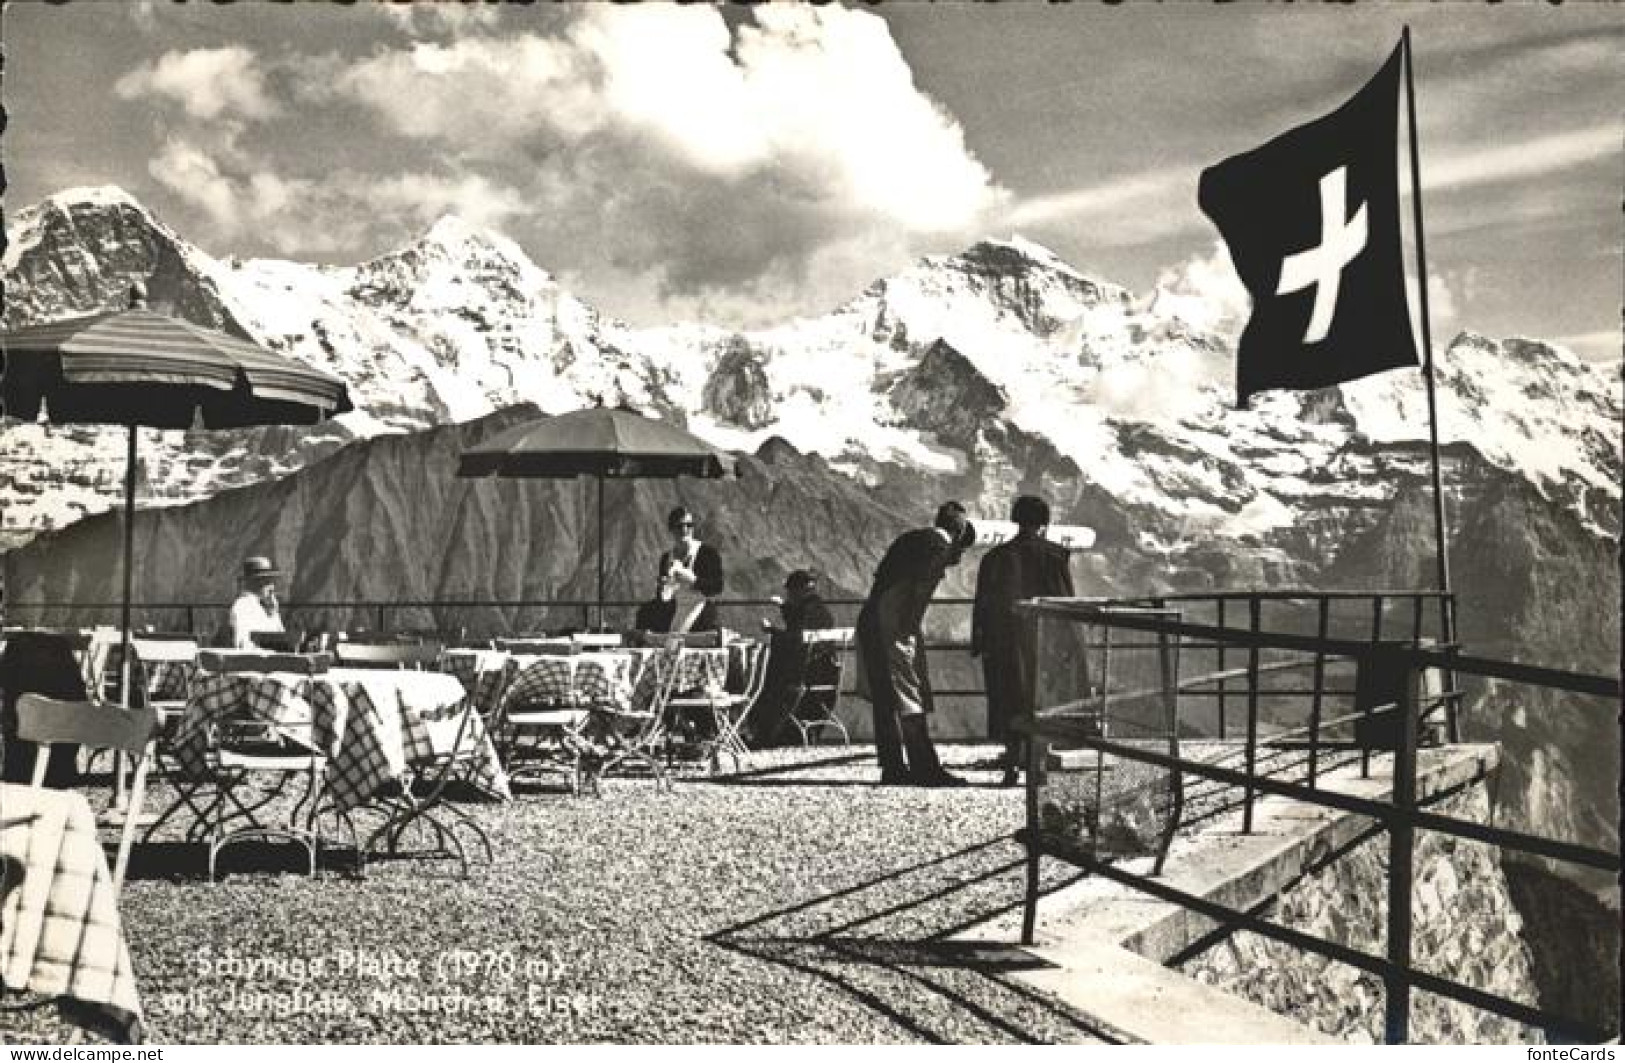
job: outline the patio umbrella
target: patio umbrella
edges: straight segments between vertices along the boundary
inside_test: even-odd
[[[0,396],[6,414],[27,421],[41,419],[57,424],[122,424],[128,428],[124,491],[122,628],[123,696],[128,704],[135,474],[139,426],[188,429],[199,423],[211,429],[312,423],[353,409],[343,380],[263,349],[252,342],[146,309],[144,290],[137,284],[131,291],[129,308],[0,332],[0,351],[5,357]]]
[[[671,478],[682,476],[716,479],[735,473],[734,459],[680,428],[624,408],[597,407],[549,417],[515,427],[461,454],[457,475],[466,477],[569,478],[589,476],[597,478],[597,593],[599,625],[603,622],[604,580],[604,483],[606,479]]]

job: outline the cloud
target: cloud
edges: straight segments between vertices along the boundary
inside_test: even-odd
[[[1184,262],[1164,270],[1158,276],[1150,306],[1151,312],[1165,318],[1176,318],[1197,329],[1218,334],[1234,341],[1251,310],[1250,296],[1234,269],[1229,253],[1222,242],[1216,240],[1207,253],[1194,255]]]
[[[853,292],[874,278],[876,262],[857,263],[849,249],[864,242],[908,255],[973,238],[1007,195],[968,149],[959,125],[918,89],[883,20],[839,7],[762,6],[732,32],[714,7],[586,5],[554,34],[502,37],[465,35],[449,43],[424,42],[367,56],[331,80],[337,99],[365,108],[394,133],[481,175],[500,196],[519,196],[531,209],[511,216],[512,231],[547,267],[597,285],[643,278],[638,287],[673,303],[727,300],[740,291],[806,292],[833,279],[812,271],[838,264],[840,291]]]
[[[279,108],[267,91],[265,76],[253,52],[241,46],[167,52],[154,63],[143,64],[118,79],[114,86],[115,94],[126,100],[148,99],[180,105],[187,116],[205,120],[228,116],[250,119],[266,119],[278,113]]]
[[[409,218],[413,224],[426,225],[447,214],[454,214],[477,227],[501,229],[510,219],[524,213],[527,207],[523,198],[514,190],[495,186],[481,176],[472,175],[450,178],[434,174],[408,173],[398,175],[369,186],[367,200],[392,214]]]
[[[1012,205],[1003,222],[1016,228],[1031,228],[1062,222],[1086,223],[1090,242],[1097,247],[1135,246],[1211,228],[1194,206],[1197,175],[1207,162],[1160,168],[1098,182],[1064,191],[1026,198]]]
[[[1490,147],[1456,151],[1439,158],[1430,158],[1425,146],[1422,155],[1422,186],[1425,191],[1455,191],[1561,172],[1592,162],[1618,159],[1625,148],[1625,129],[1616,122],[1539,137],[1514,144],[1499,143]]]
[[[1615,361],[1620,359],[1625,351],[1625,335],[1619,328],[1560,336],[1555,342],[1574,351],[1579,356],[1589,361]]]

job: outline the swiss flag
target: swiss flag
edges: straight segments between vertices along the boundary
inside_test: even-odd
[[[1239,275],[1252,296],[1253,312],[1239,342],[1237,368],[1238,406],[1244,407],[1252,394],[1269,388],[1319,388],[1419,362],[1407,307],[1399,210],[1397,125],[1403,41],[1375,77],[1338,110],[1203,171],[1197,202],[1222,232]]]

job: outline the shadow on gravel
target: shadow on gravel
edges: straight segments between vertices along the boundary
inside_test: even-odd
[[[886,874],[747,920],[706,937],[707,942],[753,959],[782,966],[837,989],[896,1024],[907,1035],[929,1043],[951,1043],[1091,1041],[1112,1043],[1113,1037],[1080,1012],[1010,977],[1049,964],[1016,944],[951,941],[947,937],[1020,906],[1023,860],[1013,840],[1000,836],[941,856],[900,867]],[[1082,876],[1073,873],[1044,883],[1045,893],[1065,887]]]

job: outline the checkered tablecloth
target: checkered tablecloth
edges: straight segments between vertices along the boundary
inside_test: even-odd
[[[325,781],[334,804],[343,811],[358,807],[387,784],[405,779],[411,765],[454,750],[466,692],[455,676],[436,672],[405,670],[335,669],[315,677],[286,673],[201,674],[191,686],[187,710],[175,737],[174,756],[182,771],[200,777],[208,772],[210,723],[241,706],[284,736],[327,757]],[[463,740],[477,748],[475,772],[469,781],[498,797],[510,797],[507,779],[483,722],[475,715]]]
[[[443,653],[440,666],[441,670],[457,678],[470,693],[482,714],[488,716],[498,708],[503,687],[506,681],[506,668],[511,655],[505,651],[473,648],[451,648]]]
[[[596,652],[566,655],[511,655],[506,663],[502,705],[507,708],[532,707],[581,708],[624,712],[632,699],[637,658],[622,652]]]
[[[197,671],[196,662],[180,661],[159,661],[145,663],[148,697],[153,700],[181,700],[187,698],[190,681]]]
[[[81,1001],[106,1020],[105,1031],[132,1042],[141,1036],[141,1011],[135,979],[122,928],[112,876],[98,838],[94,816],[83,796],[72,791],[40,791],[0,782],[0,860],[4,873],[0,894],[0,982],[8,988]]]
[[[734,648],[707,648],[685,647],[680,652],[675,665],[678,671],[673,693],[700,691],[711,693],[722,691],[727,685],[734,659],[742,654]],[[641,665],[631,703],[633,711],[646,713],[656,697],[661,679],[655,660],[663,651],[651,649],[634,651],[641,659]]]

